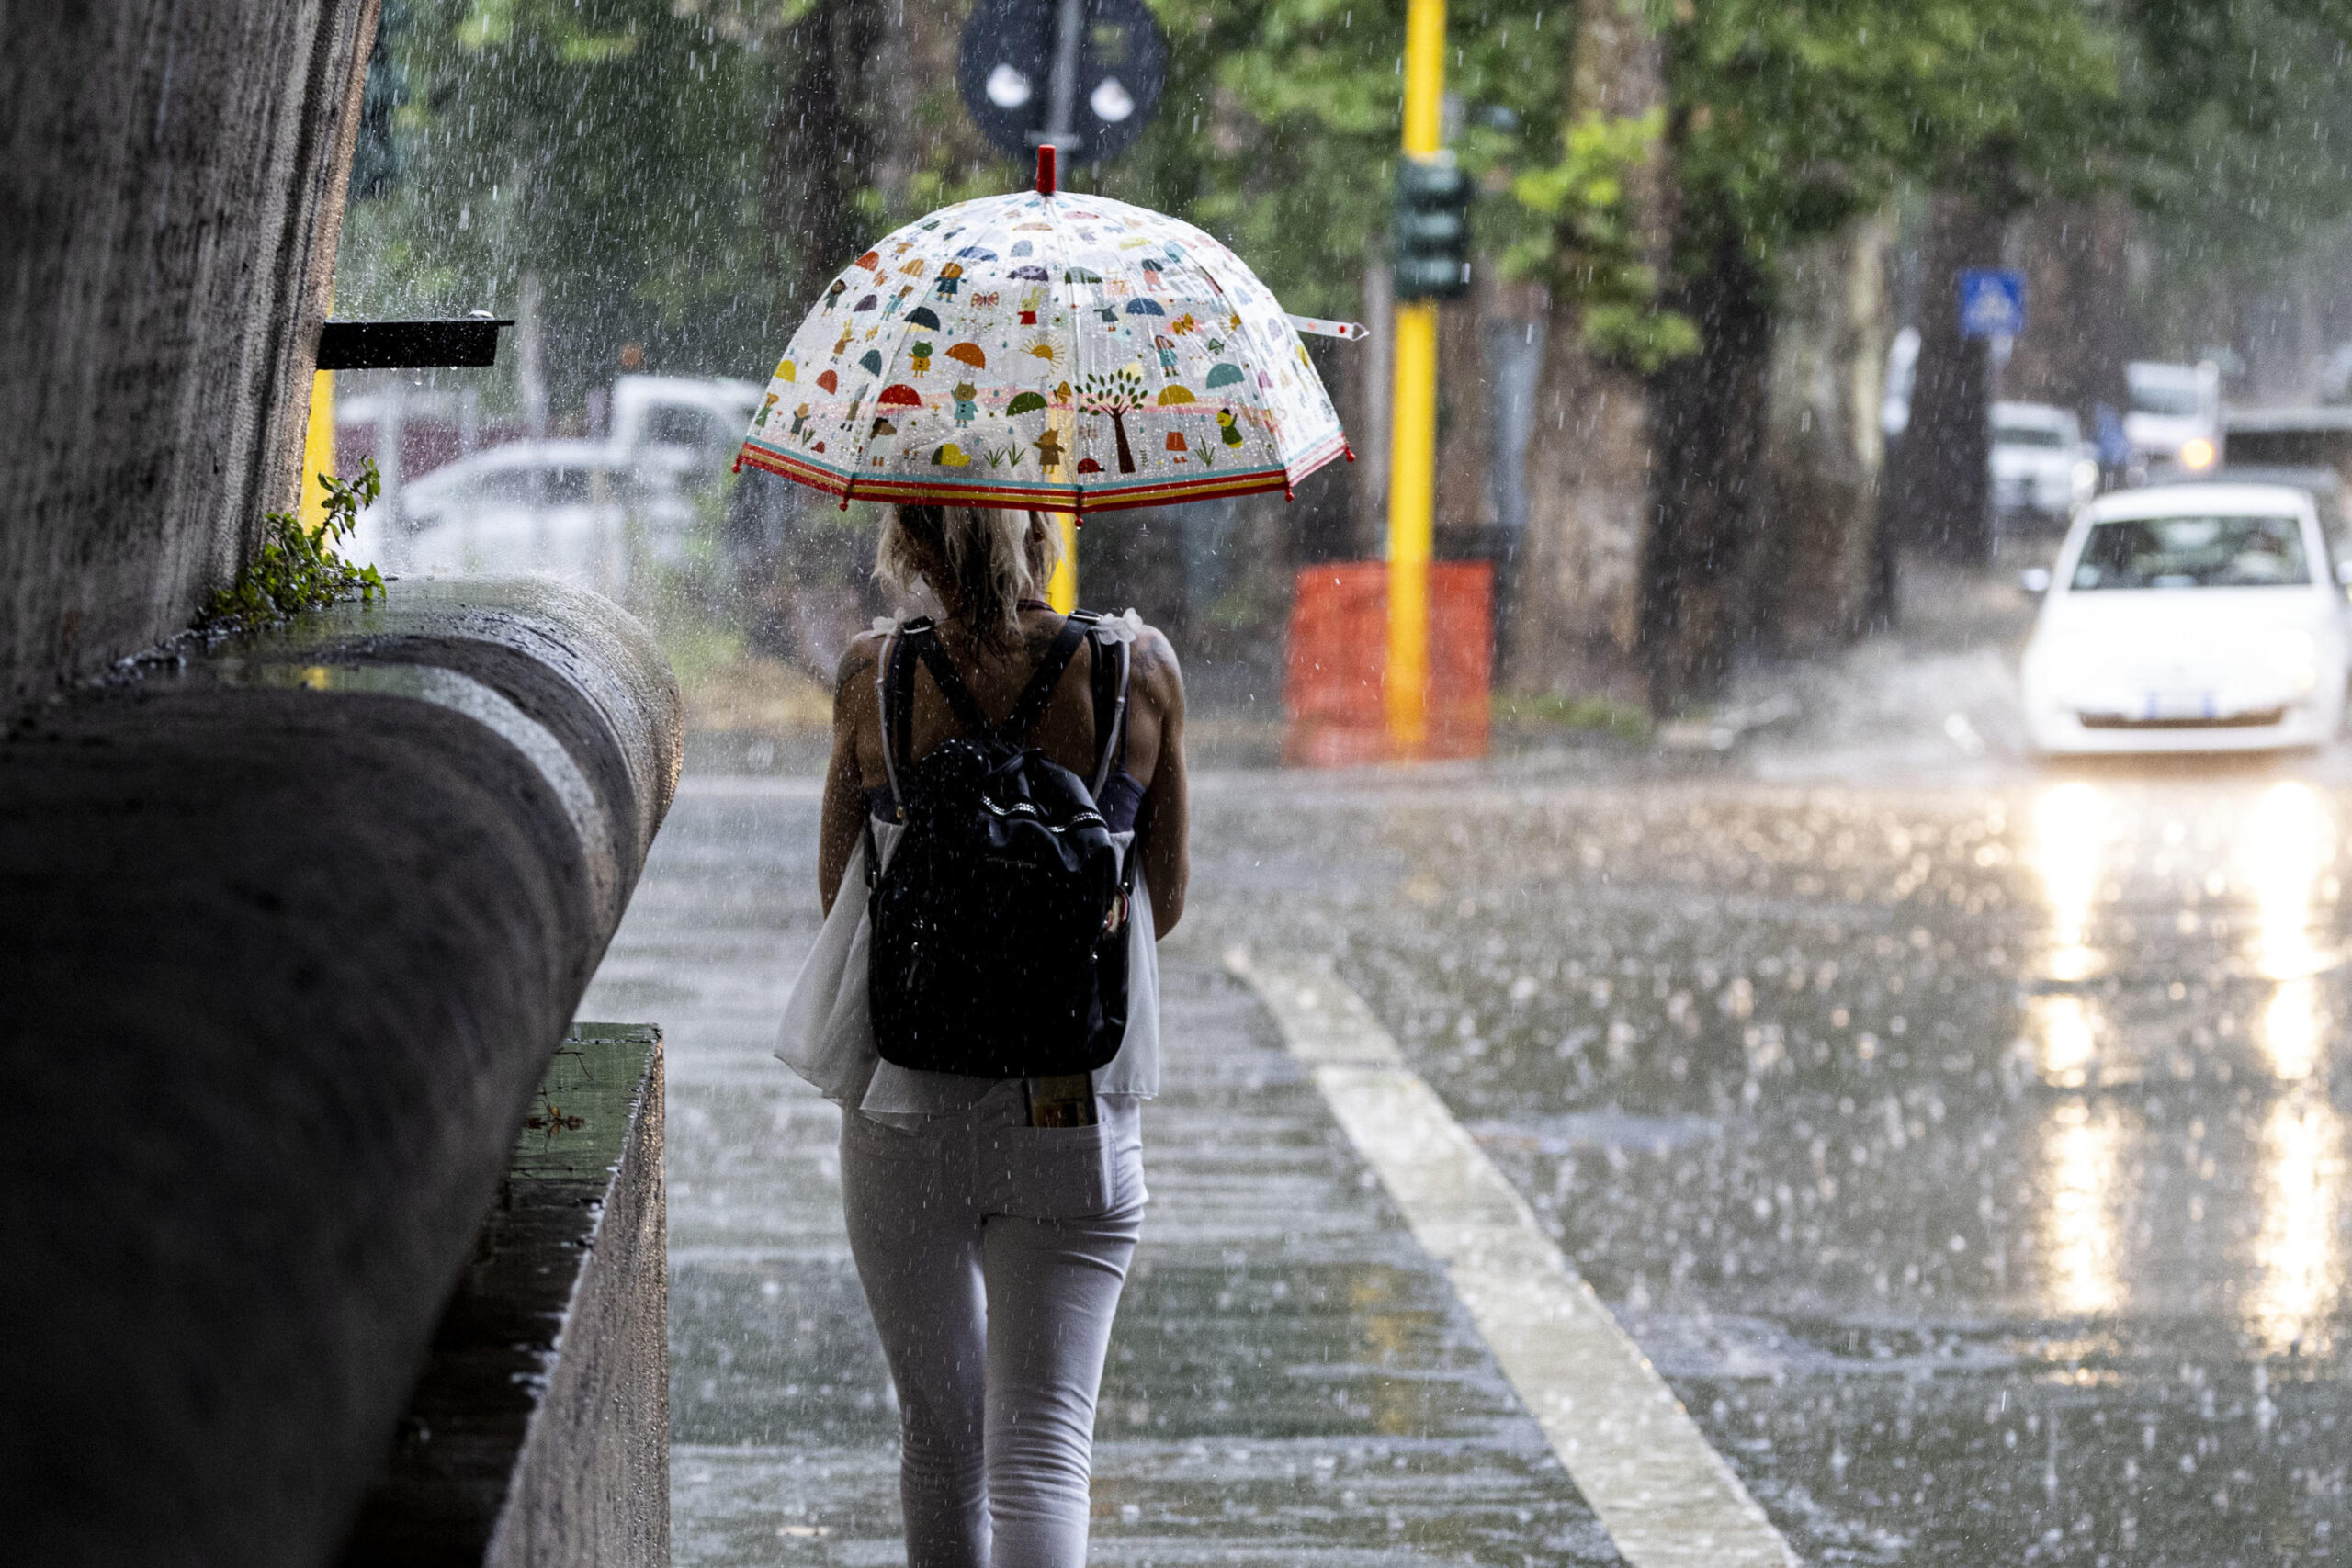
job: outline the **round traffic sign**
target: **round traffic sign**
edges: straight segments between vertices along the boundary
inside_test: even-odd
[[[1064,164],[1089,163],[1116,155],[1136,141],[1158,107],[1169,62],[1166,35],[1141,0],[979,0],[962,35],[958,65],[958,89],[973,121],[989,141],[1008,155],[1025,163],[1051,132],[1056,99],[1054,76],[1067,4],[1078,26],[1075,85],[1068,96],[1068,119],[1060,143]]]

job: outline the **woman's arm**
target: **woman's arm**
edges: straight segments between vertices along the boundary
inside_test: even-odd
[[[830,914],[854,851],[860,840],[866,808],[861,748],[869,735],[879,746],[878,706],[875,680],[885,638],[868,632],[854,639],[842,657],[837,674],[831,751],[823,792],[819,872],[820,898],[825,913]]]
[[[1143,711],[1130,716],[1131,727],[1155,729],[1157,741],[1152,769],[1138,815],[1136,833],[1158,936],[1164,937],[1176,927],[1182,916],[1189,877],[1189,807],[1183,747],[1184,695],[1181,671],[1172,648],[1159,631],[1148,627],[1135,644],[1130,697]]]

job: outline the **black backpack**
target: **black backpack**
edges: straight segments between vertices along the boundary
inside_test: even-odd
[[[885,763],[905,829],[886,870],[878,870],[869,812],[865,849],[871,927],[867,988],[876,1042],[881,1058],[903,1067],[985,1078],[1040,1077],[1091,1072],[1117,1055],[1126,1026],[1129,864],[1097,807],[1097,796],[1122,754],[1129,658],[1125,643],[1098,639],[1092,684],[1099,757],[1091,784],[1026,744],[1062,673],[1100,617],[1069,615],[1002,726],[991,726],[944,654],[930,618],[910,621],[894,638],[880,684]],[[949,739],[910,766],[914,667],[922,660],[967,734]]]

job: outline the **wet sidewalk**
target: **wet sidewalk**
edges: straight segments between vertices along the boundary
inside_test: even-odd
[[[1168,1092],[1147,1111],[1147,1169],[1154,1201],[1114,1342],[1098,1427],[1094,1561],[1143,1563],[1616,1562],[1616,1554],[1447,1285],[1249,990],[1215,968],[1177,963],[1165,974]],[[816,930],[806,856],[816,826],[814,792],[786,782],[718,783],[683,795],[586,1009],[661,1019],[669,1039],[674,1560],[681,1564],[899,1563],[892,1393],[842,1235],[833,1142],[838,1115],[768,1055],[790,973]]]

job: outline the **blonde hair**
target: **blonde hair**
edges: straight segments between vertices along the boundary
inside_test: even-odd
[[[1020,634],[1020,601],[1039,594],[1059,557],[1059,535],[1034,512],[967,506],[900,505],[892,508],[879,538],[876,570],[886,583],[910,595],[922,584],[984,641],[1007,644]]]

